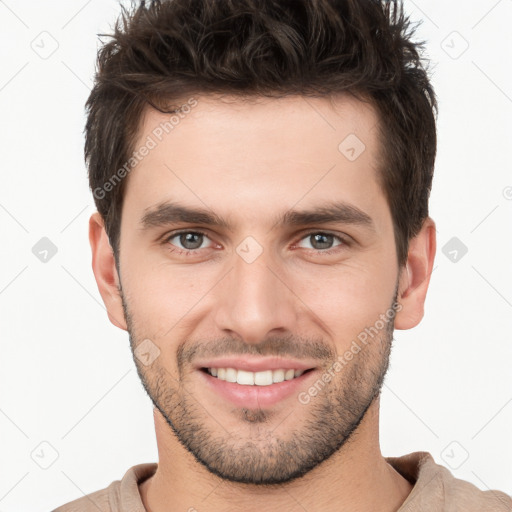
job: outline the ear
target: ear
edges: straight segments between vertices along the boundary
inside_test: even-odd
[[[96,212],[90,216],[89,225],[89,237],[92,253],[92,266],[96,282],[100,293],[107,310],[108,316],[112,324],[124,330],[127,330],[119,287],[119,278],[116,267],[113,250],[109,242],[104,226],[103,220],[100,213]]]
[[[412,328],[419,324],[424,314],[424,304],[432,270],[436,251],[436,235],[435,222],[427,216],[418,235],[409,241],[409,245],[407,262],[400,272],[398,300],[402,307],[395,317],[395,328],[404,330]]]

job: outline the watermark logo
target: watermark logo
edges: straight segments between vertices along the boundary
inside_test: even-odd
[[[138,360],[142,362],[145,366],[149,366],[158,358],[160,354],[160,350],[158,346],[153,342],[149,339],[145,339],[135,348],[134,353]]]
[[[57,247],[48,237],[42,237],[32,248],[32,253],[43,263],[49,262],[58,251]]]
[[[457,263],[468,253],[468,248],[460,239],[456,237],[452,237],[442,248],[443,254],[453,263]]]
[[[58,459],[59,455],[58,451],[47,441],[42,441],[37,447],[33,449],[30,455],[32,459],[37,465],[43,469],[47,469]]]
[[[41,59],[45,60],[49,58],[59,48],[59,44],[57,40],[47,31],[43,31],[36,36],[32,41],[30,45],[32,49]]]
[[[441,453],[441,458],[451,469],[455,470],[461,467],[466,461],[469,457],[469,452],[457,441],[452,441]]]
[[[441,47],[446,54],[451,58],[455,60],[459,58],[469,47],[469,43],[458,31],[452,31],[441,43]]]
[[[252,236],[248,236],[237,246],[236,251],[239,255],[245,262],[249,264],[254,262],[263,252],[263,248]]]
[[[348,160],[352,162],[356,160],[365,151],[366,147],[359,137],[358,138],[354,133],[350,134],[339,144],[338,149]]]

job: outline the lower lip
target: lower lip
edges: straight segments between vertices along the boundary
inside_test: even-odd
[[[252,409],[258,409],[270,407],[291,396],[298,396],[299,392],[305,388],[304,382],[314,374],[316,370],[311,370],[305,373],[300,376],[290,380],[272,384],[267,386],[245,385],[225,381],[217,378],[204,371],[199,371],[207,386],[222,397],[228,400],[238,407]]]

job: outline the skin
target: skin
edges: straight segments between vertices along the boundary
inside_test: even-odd
[[[427,217],[419,234],[410,241],[406,267],[398,268],[391,213],[377,178],[379,152],[378,117],[370,105],[346,96],[334,100],[294,97],[246,102],[236,98],[200,96],[196,107],[128,174],[122,213],[119,265],[117,269],[100,214],[91,215],[90,230],[94,274],[112,324],[129,332],[133,351],[146,338],[161,352],[149,366],[134,358],[144,386],[153,401],[159,463],[155,475],[139,486],[144,507],[153,512],[195,510],[293,511],[316,510],[397,511],[413,487],[384,460],[379,446],[379,394],[391,347],[393,322],[383,329],[306,405],[295,394],[268,408],[239,408],[204,386],[193,363],[195,356],[216,349],[217,353],[289,355],[311,361],[319,376],[351,347],[351,342],[392,306],[395,296],[400,306],[394,318],[394,329],[411,329],[421,321],[436,248],[435,223]],[[281,226],[274,223],[279,213],[325,205],[328,201],[342,201],[361,209],[371,218],[374,228],[345,222],[321,223],[310,226]],[[189,207],[204,208],[232,222],[232,229],[181,222],[143,229],[141,218],[154,207],[171,199]],[[176,229],[207,232],[195,253],[183,255],[183,237],[168,238]],[[355,161],[349,161],[337,148],[349,134],[355,134],[367,147]],[[137,148],[168,115],[147,109],[141,124]],[[235,249],[250,235],[264,250],[252,263],[247,263]],[[333,237],[328,247],[317,245],[310,235],[325,232],[343,237],[347,244]],[[300,390],[307,391],[316,379],[308,379]],[[233,481],[243,473],[246,483]],[[311,461],[314,453],[326,460]],[[277,484],[257,485],[273,479]]]

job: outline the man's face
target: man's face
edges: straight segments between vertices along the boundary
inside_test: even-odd
[[[122,214],[119,267],[124,310],[133,350],[149,355],[134,358],[145,389],[181,443],[209,470],[226,479],[250,483],[280,483],[299,477],[333,454],[350,438],[379,392],[387,368],[394,321],[383,322],[395,303],[399,278],[391,214],[378,180],[379,151],[376,114],[368,105],[349,98],[340,99],[335,109],[326,99],[292,98],[247,103],[237,100],[227,103],[212,97],[198,97],[198,104],[165,136],[157,127],[171,116],[148,110],[135,149],[147,144],[150,136],[156,144],[129,175]],[[186,218],[169,205],[202,211],[219,222],[213,223],[204,215]],[[312,217],[298,214],[314,211],[328,215]],[[334,204],[339,215],[332,217]]]

